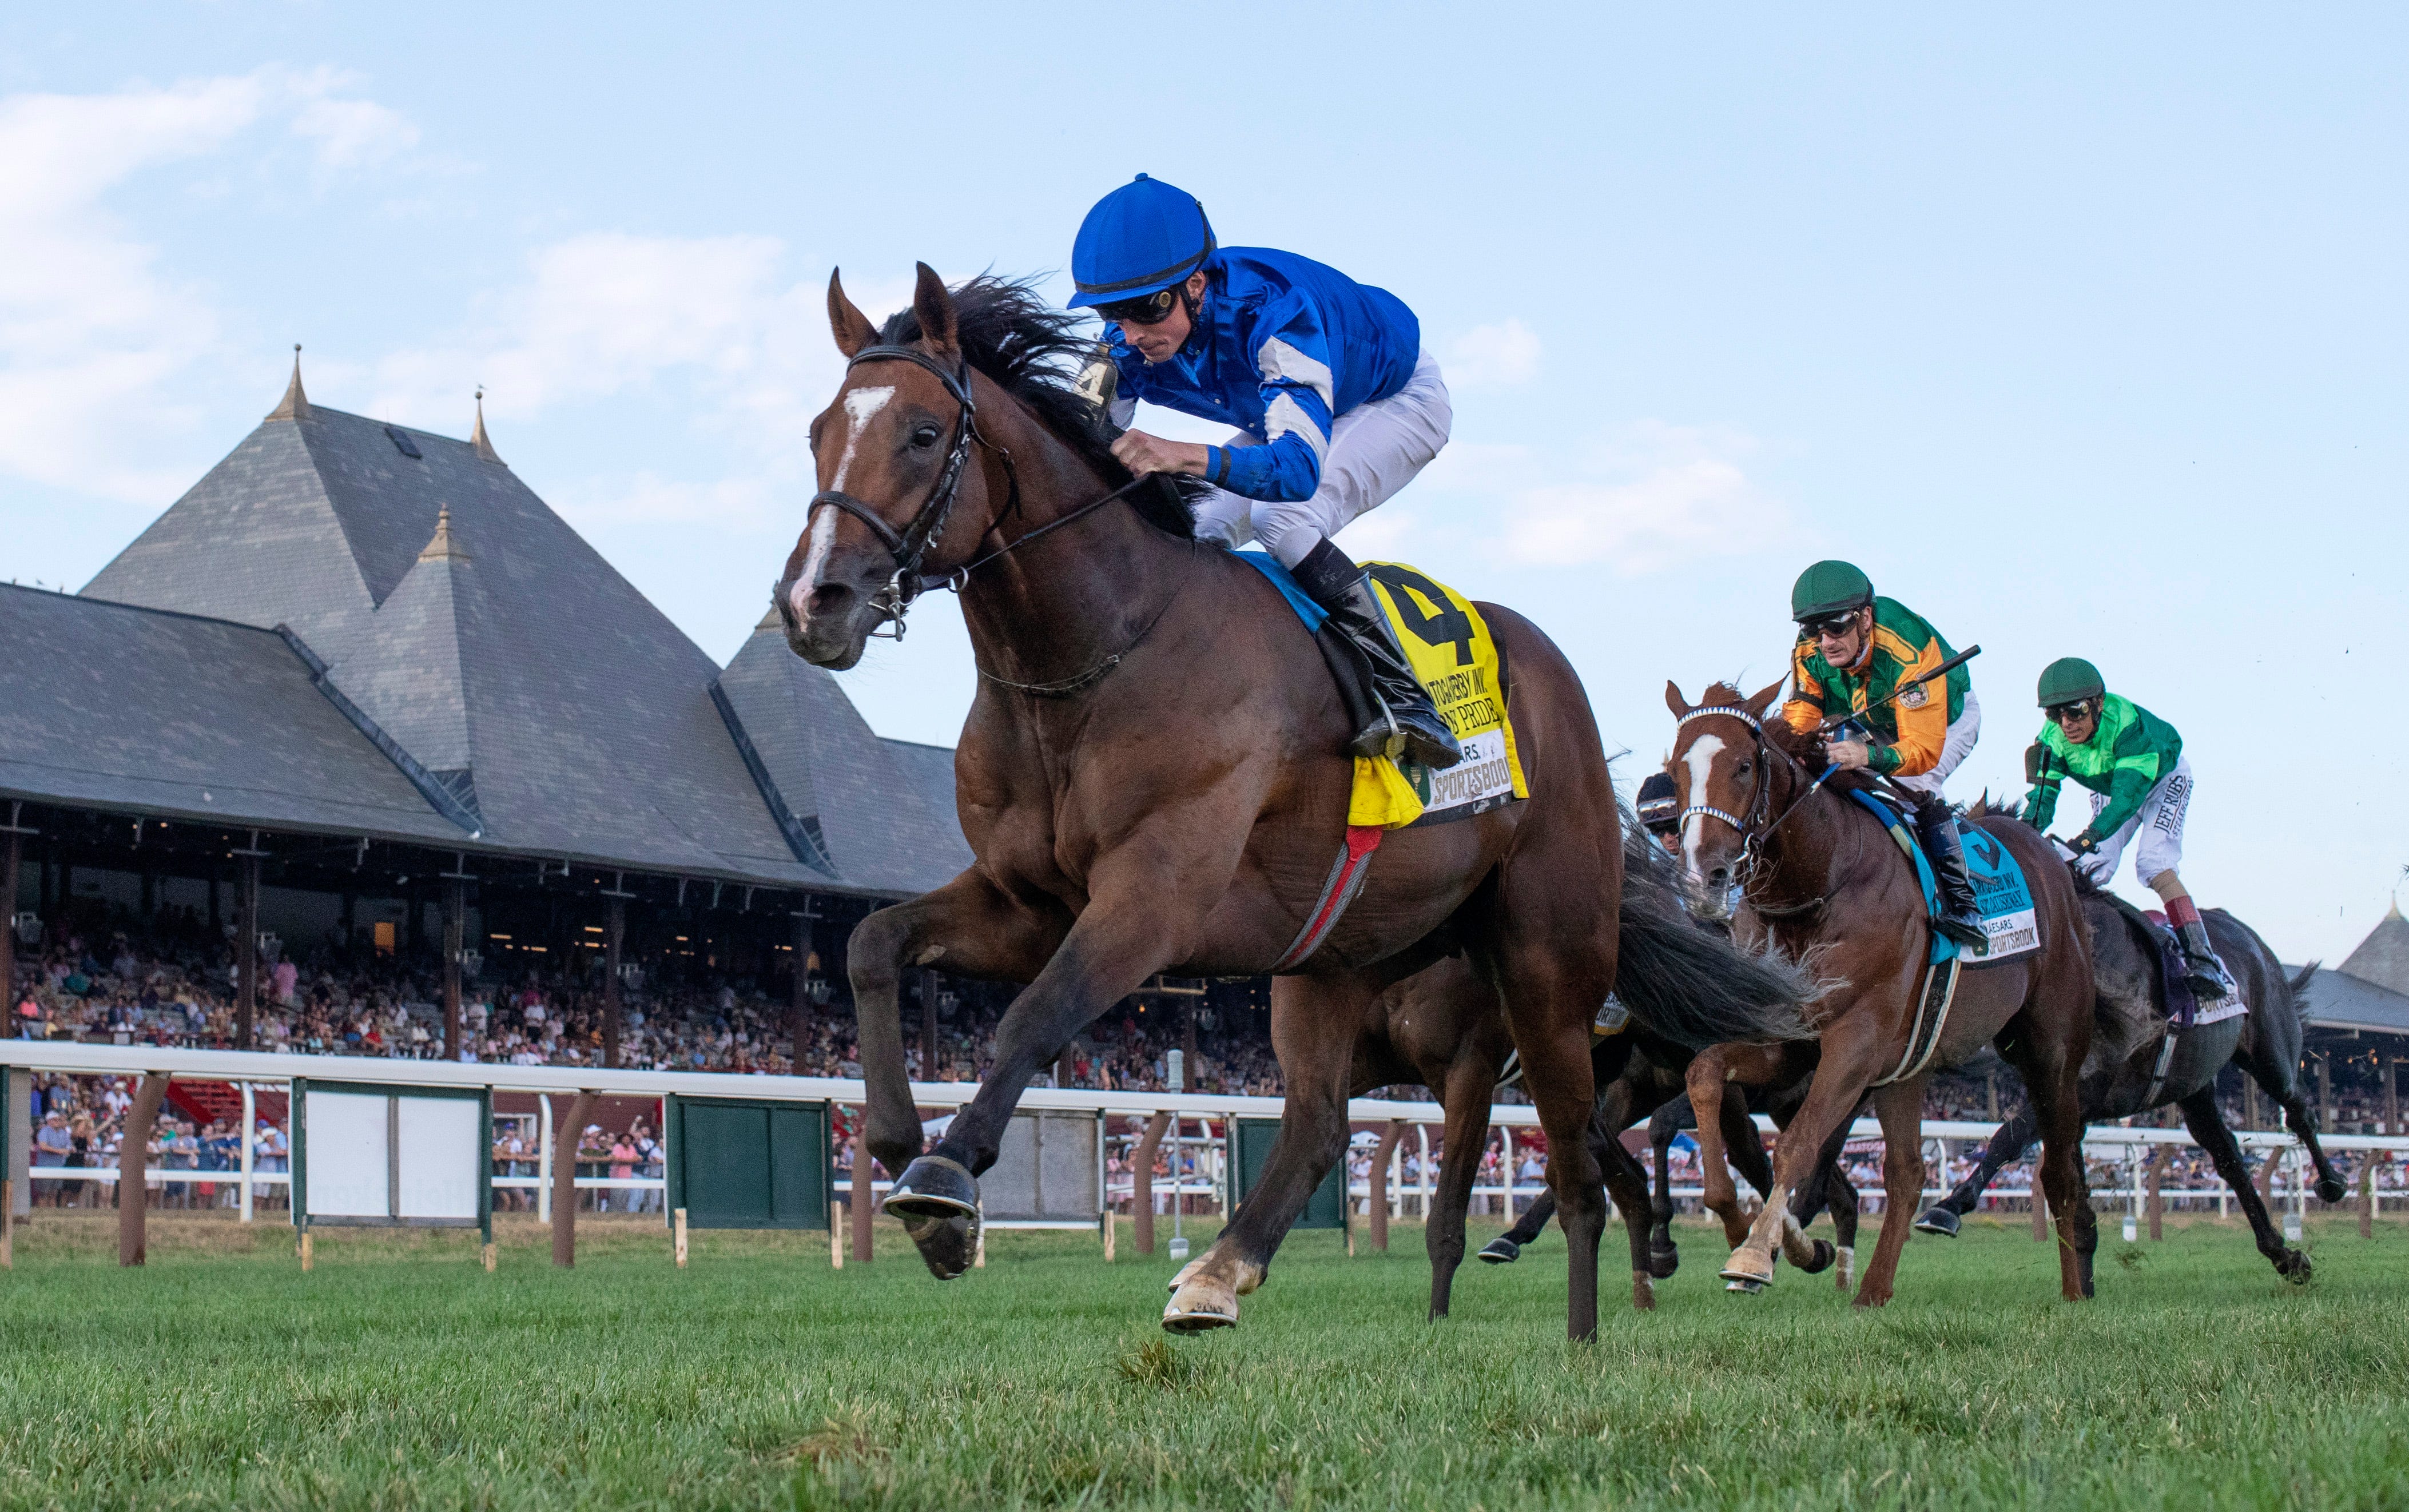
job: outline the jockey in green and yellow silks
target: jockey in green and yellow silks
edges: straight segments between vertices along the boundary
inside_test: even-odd
[[[1854,726],[1836,731],[1825,751],[1834,767],[1873,770],[1922,798],[1916,812],[1918,836],[1935,871],[1941,904],[1935,929],[1979,954],[1988,949],[1954,814],[1942,794],[1942,784],[1971,751],[1979,736],[1981,712],[1963,665],[1934,681],[1901,690],[1902,684],[1945,662],[1955,652],[1927,622],[1894,599],[1877,597],[1868,576],[1850,563],[1826,560],[1808,568],[1793,588],[1793,618],[1800,627],[1793,656],[1793,691],[1782,713],[1793,729],[1811,733],[1830,718],[1853,718]]]
[[[2069,657],[2051,663],[2039,679],[2038,698],[2047,720],[2026,756],[2027,779],[2032,785],[2021,816],[2038,829],[2053,821],[2062,783],[2068,777],[2090,791],[2092,818],[2070,841],[2057,842],[2095,886],[2111,882],[2126,845],[2138,838],[2136,871],[2143,884],[2158,895],[2183,943],[2190,987],[2204,999],[2220,998],[2232,989],[2232,982],[2214,952],[2196,905],[2177,874],[2193,778],[2179,732],[2147,710],[2106,689],[2097,667],[2083,658]]]

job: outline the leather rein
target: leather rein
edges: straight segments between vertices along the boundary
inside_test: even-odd
[[[1839,769],[1827,764],[1825,770],[1768,822],[1762,822],[1770,803],[1770,784],[1759,779],[1744,817],[1709,804],[1695,803],[1681,810],[1676,824],[1685,825],[1694,814],[1715,818],[1731,826],[1742,838],[1741,853],[1736,869],[1744,894],[1758,874],[1768,846],[1783,824],[1799,811]],[[1761,771],[1771,756],[1777,756],[1802,778],[1808,775],[1802,763],[1765,736],[1760,717],[1738,706],[1701,706],[1681,716],[1676,731],[1695,720],[1711,716],[1728,716],[1750,727]],[[1751,900],[1751,908],[1763,918],[1782,919],[1811,914],[1824,908],[1827,897],[1820,895],[1805,903],[1769,906]]]
[[[987,439],[977,426],[971,367],[966,353],[954,372],[926,353],[908,346],[881,344],[863,348],[849,359],[846,371],[868,361],[908,361],[936,377],[959,408],[955,435],[939,476],[916,512],[900,532],[864,500],[837,489],[820,491],[806,508],[806,526],[821,506],[833,508],[861,522],[895,565],[887,583],[870,598],[870,606],[890,628],[873,628],[869,634],[901,641],[910,605],[923,593],[941,586],[959,594],[974,570],[1053,531],[1065,527],[1143,487],[1154,475],[1141,473],[1123,485],[945,574],[922,575],[919,565],[947,526],[973,443],[996,454],[1005,470],[1008,488],[1006,506],[996,517],[998,523],[1020,512],[1021,491],[1011,452]],[[1132,642],[1086,672],[1054,683],[1024,684],[998,678],[981,669],[981,676],[1003,686],[1039,697],[1065,697],[1086,688],[1112,670],[1170,608],[1168,601]]]

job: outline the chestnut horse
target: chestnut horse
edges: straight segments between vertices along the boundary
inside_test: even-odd
[[[1869,1093],[1885,1137],[1883,1221],[1872,1260],[1864,1267],[1855,1304],[1884,1304],[1922,1194],[1921,1105],[1929,1070],[1959,1065],[1990,1042],[2019,1070],[2033,1099],[2043,1145],[2041,1179],[2059,1228],[2062,1296],[2087,1298],[2096,1231],[2082,1173],[2079,1074],[2091,1040],[2093,998],[2089,942],[2068,870],[2036,831],[2015,820],[1989,817],[1978,828],[2019,860],[2036,906],[2040,948],[1993,963],[1969,958],[1945,1015],[1920,1013],[1932,934],[1917,871],[1875,817],[1839,787],[1867,780],[1853,772],[1827,783],[1820,740],[1795,731],[1777,715],[1780,682],[1752,696],[1719,683],[1694,705],[1669,682],[1666,698],[1679,724],[1668,770],[1682,801],[1682,854],[1695,913],[1731,916],[1735,889],[1746,899],[1733,924],[1743,943],[1768,942],[1828,984],[1813,1009],[1822,1049],[1805,1102],[1776,1143],[1773,1191],[1722,1274],[1738,1289],[1754,1289],[1771,1278],[1776,1244],[1796,1238],[1791,1196],[1814,1176],[1825,1146]],[[1694,1065],[1690,1088],[1697,1099],[1703,1079]]]
[[[1260,1184],[1165,1309],[1164,1327],[1180,1332],[1229,1325],[1321,1176],[1343,1151],[1353,1030],[1373,995],[1458,948],[1497,986],[1556,1160],[1550,1174],[1570,1237],[1567,1332],[1583,1339],[1595,1332],[1597,1246],[1606,1206],[1598,1167],[1580,1145],[1592,1104],[1589,1021],[1614,981],[1622,859],[1616,800],[1582,685],[1559,650],[1519,614],[1487,606],[1532,797],[1458,822],[1390,832],[1368,859],[1350,846],[1346,718],[1331,674],[1299,619],[1260,571],[1194,539],[1189,509],[1171,482],[1133,480],[1109,454],[1112,433],[1070,370],[1092,347],[1076,316],[1048,310],[1026,285],[984,277],[951,291],[922,264],[911,309],[875,326],[830,279],[828,307],[845,377],[811,430],[819,484],[774,595],[791,649],[816,666],[852,668],[871,633],[937,583],[957,587],[981,682],[956,754],[957,807],[974,863],[935,892],[867,916],[849,944],[872,1154],[898,1175],[889,1202],[934,1274],[951,1279],[970,1267],[978,1239],[978,1188],[1028,1079],[1075,1033],[1158,972],[1211,977],[1277,972],[1271,1032],[1288,1093],[1279,1133]],[[937,964],[955,974],[1028,984],[1001,1021],[990,1076],[927,1154],[905,1071],[897,991],[904,969]],[[1333,927],[1317,929],[1345,896],[1339,877],[1361,886]],[[1784,1026],[1740,1023],[1717,1038],[1748,1039]],[[1666,1031],[1694,1036],[1717,1016],[1709,1009]]]

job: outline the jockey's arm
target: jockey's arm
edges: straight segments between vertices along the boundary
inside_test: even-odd
[[[1297,298],[1262,338],[1255,354],[1265,444],[1255,448],[1211,447],[1204,476],[1219,487],[1246,497],[1273,501],[1307,499],[1317,491],[1334,421],[1334,357],[1318,311],[1309,303]]]
[[[1874,750],[1870,764],[1876,771],[1892,776],[1919,776],[1935,770],[1945,746],[1948,724],[1948,697],[1944,680],[1936,678],[1922,685],[1920,698],[1915,692],[1903,693],[1889,704],[1897,727],[1895,741]],[[1916,651],[1912,661],[1901,668],[1897,685],[1903,688],[1911,679],[1933,670],[1945,659],[1937,638]]]
[[[2110,777],[2108,801],[2084,830],[2098,841],[2113,835],[2136,814],[2162,774],[2159,755],[2138,738],[2138,730],[2129,729],[2120,736]]]
[[[1802,640],[1794,646],[1792,683],[1794,690],[1782,708],[1782,717],[1794,730],[1803,734],[1815,731],[1825,716],[1825,687],[1810,668],[1814,647]]]

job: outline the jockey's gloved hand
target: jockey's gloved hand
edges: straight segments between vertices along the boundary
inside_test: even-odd
[[[2098,836],[2087,828],[2076,835],[2068,844],[2068,848],[2076,856],[2087,856],[2098,850],[2100,842]]]
[[[2061,860],[2070,864],[2077,860],[2081,853],[2076,850],[2070,842],[2055,836],[2048,836],[2048,840]]]

